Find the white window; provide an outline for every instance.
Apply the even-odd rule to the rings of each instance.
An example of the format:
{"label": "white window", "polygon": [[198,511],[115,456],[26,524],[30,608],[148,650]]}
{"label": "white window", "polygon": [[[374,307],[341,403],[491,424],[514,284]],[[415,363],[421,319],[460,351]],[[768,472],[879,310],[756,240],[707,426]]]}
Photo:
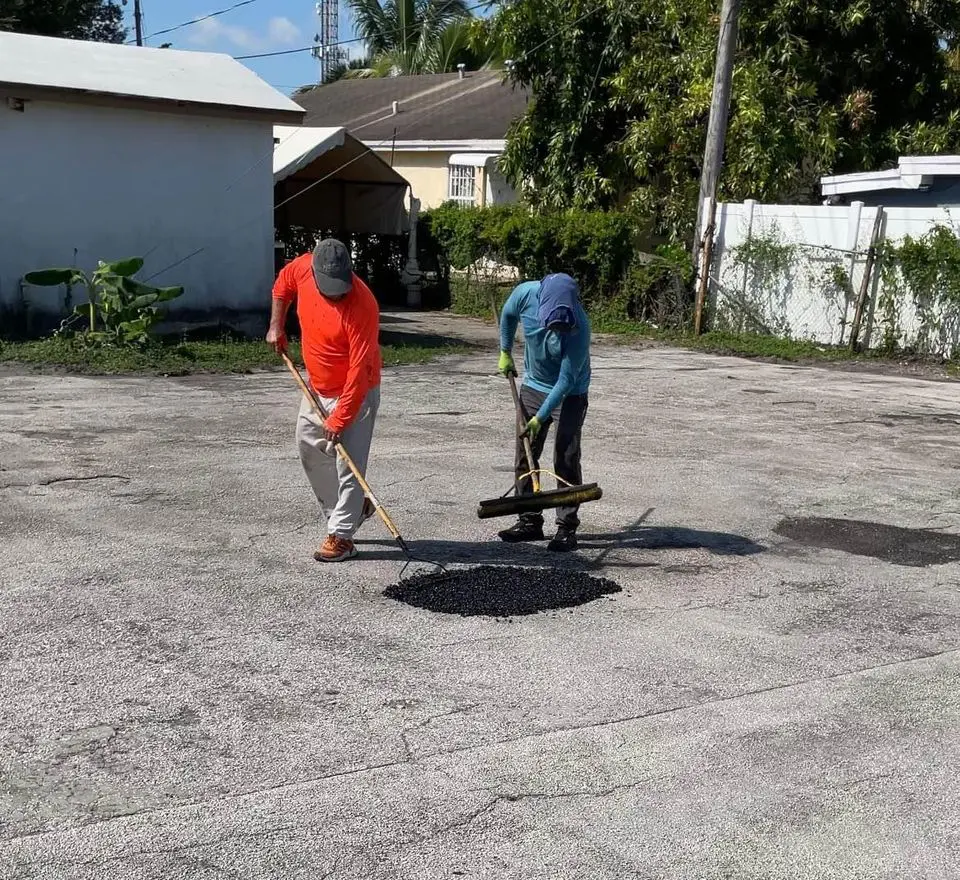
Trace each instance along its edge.
{"label": "white window", "polygon": [[459,165],[453,164],[449,166],[448,183],[448,199],[471,206],[475,203],[476,187],[475,183],[476,169],[473,165]]}

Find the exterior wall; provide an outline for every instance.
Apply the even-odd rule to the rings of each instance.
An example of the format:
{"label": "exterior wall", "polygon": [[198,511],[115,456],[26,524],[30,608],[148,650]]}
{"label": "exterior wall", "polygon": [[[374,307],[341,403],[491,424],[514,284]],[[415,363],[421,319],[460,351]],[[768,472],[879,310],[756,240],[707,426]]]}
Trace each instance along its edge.
{"label": "exterior wall", "polygon": [[[273,277],[273,236],[272,125],[268,122],[239,121],[126,109],[114,109],[41,101],[28,102],[23,113],[10,110],[0,94],[0,167],[6,169],[0,202],[0,304],[10,306],[20,302],[22,275],[38,268],[75,265],[89,271],[99,262],[141,255],[147,262],[138,277],[162,285],[183,285],[186,294],[174,303],[175,310],[248,309],[265,307]],[[25,287],[22,296],[37,311],[57,311],[62,290]]]}
{"label": "exterior wall", "polygon": [[960,181],[948,178],[935,179],[927,191],[899,190],[876,191],[853,194],[843,198],[844,204],[850,204],[854,201],[860,201],[869,207],[882,206],[886,207],[943,208],[960,206]]}
{"label": "exterior wall", "polygon": [[[715,241],[710,277],[711,300],[719,321],[737,330],[765,330],[796,339],[836,345],[847,343],[857,297],[862,286],[867,254],[878,209],[856,202],[848,206],[764,205],[750,201],[742,204],[721,204],[717,206]],[[960,351],[960,327],[951,315],[937,316],[943,320],[942,331],[931,337],[910,293],[895,299],[897,338],[900,344],[930,348],[936,353],[948,356]],[[954,219],[946,208],[885,208],[880,239],[899,243],[907,235],[917,239],[938,224],[955,230]],[[885,289],[881,271],[874,271],[869,285],[861,339],[868,345],[879,345],[884,331],[883,298]],[[777,252],[770,260],[770,245],[755,248],[756,257],[741,257],[743,245],[767,240]],[[850,280],[846,291],[834,282],[838,269]]]}
{"label": "exterior wall", "polygon": [[[436,207],[448,200],[449,161],[452,151],[425,151],[399,150],[392,153],[389,148],[379,148],[375,150],[388,164],[392,162],[393,168],[409,182],[414,196],[421,200],[421,210],[427,210]],[[492,159],[484,169],[477,168],[475,188],[475,205],[503,204],[515,201],[515,193],[495,168]]]}
{"label": "exterior wall", "polygon": [[421,210],[428,210],[438,206],[447,200],[448,190],[448,170],[447,165],[450,153],[426,151],[397,151],[393,153],[388,149],[379,149],[375,151],[390,165],[392,156],[392,167],[410,183],[410,187],[415,197],[421,200]]}

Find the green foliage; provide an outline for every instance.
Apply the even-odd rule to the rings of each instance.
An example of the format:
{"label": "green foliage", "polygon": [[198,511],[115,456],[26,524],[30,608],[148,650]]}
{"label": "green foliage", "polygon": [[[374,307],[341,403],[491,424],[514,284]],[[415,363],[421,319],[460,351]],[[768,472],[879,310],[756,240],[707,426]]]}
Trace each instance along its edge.
{"label": "green foliage", "polygon": [[[881,248],[879,256],[882,285],[878,300],[878,312],[883,334],[883,348],[893,351],[902,343],[922,354],[938,353],[950,355],[960,344],[960,239],[955,231],[947,226],[938,223],[920,237],[905,236],[899,243],[886,242]],[[902,340],[902,323],[900,318],[906,294],[910,296],[919,321],[919,331],[915,339]]]}
{"label": "green foliage", "polygon": [[[688,240],[692,229],[710,104],[719,21],[717,0],[602,0],[521,0],[503,5],[495,23],[508,57],[517,59],[510,76],[533,90],[526,116],[512,127],[501,166],[534,206],[549,210],[630,206],[654,221],[654,232]],[[733,80],[733,97],[720,198],[730,201],[804,202],[815,196],[819,175],[882,168],[903,152],[948,152],[960,148],[958,35],[960,31],[960,4],[953,0],[905,3],[900,0],[816,0],[812,2],[744,0]]]}
{"label": "green foliage", "polygon": [[[0,363],[18,364],[40,369],[50,368],[94,375],[133,373],[180,375],[199,373],[247,373],[257,370],[283,369],[276,353],[261,340],[239,340],[226,335],[222,338],[202,341],[152,339],[148,344],[139,347],[89,346],[79,338],[53,337],[36,341],[0,344]],[[468,351],[468,346],[446,342],[431,344],[429,339],[424,343],[413,342],[381,345],[383,363],[390,366],[427,363],[439,357]],[[291,342],[289,351],[292,358],[299,362],[301,358],[299,343]]]}
{"label": "green foliage", "polygon": [[498,39],[487,22],[474,19],[466,0],[346,0],[353,15],[357,33],[364,38],[370,55],[362,62],[338,69],[332,79],[452,72],[462,62],[471,70],[500,65],[503,57]]}
{"label": "green foliage", "polygon": [[571,211],[555,214],[534,214],[522,206],[470,207],[449,203],[425,214],[431,232],[446,252],[453,267],[463,270],[483,258],[515,266],[523,277],[538,278],[551,272],[566,272],[577,278],[585,291],[605,291],[623,277],[632,259],[638,234],[634,223],[625,214]]}
{"label": "green foliage", "polygon": [[117,43],[123,42],[126,38],[126,30],[123,25],[123,4],[114,0],[35,0],[0,0],[0,30],[10,30],[30,34]]}
{"label": "green foliage", "polygon": [[567,272],[579,282],[585,303],[596,320],[648,322],[679,327],[688,317],[692,271],[688,254],[681,247],[662,246],[647,254],[641,248],[647,237],[634,218],[624,213],[574,210],[555,213],[534,213],[524,206],[467,207],[449,203],[425,214],[422,220],[453,268],[467,273],[466,278],[450,282],[454,308],[472,314],[489,314],[491,293],[502,299],[504,285],[486,274],[485,266],[514,266],[522,279],[537,279],[553,272]]}
{"label": "green foliage", "polygon": [[86,343],[97,345],[142,346],[147,343],[151,329],[162,317],[160,306],[177,298],[184,292],[182,287],[159,288],[138,281],[131,277],[143,267],[142,258],[131,258],[109,263],[99,262],[98,267],[90,277],[78,269],[47,269],[28,273],[24,280],[29,284],[45,287],[57,287],[63,285],[84,285],[88,294],[88,302],[77,306],[58,331],[59,335],[72,336],[75,332],[75,325],[82,319],[87,319],[88,327],[80,336]]}

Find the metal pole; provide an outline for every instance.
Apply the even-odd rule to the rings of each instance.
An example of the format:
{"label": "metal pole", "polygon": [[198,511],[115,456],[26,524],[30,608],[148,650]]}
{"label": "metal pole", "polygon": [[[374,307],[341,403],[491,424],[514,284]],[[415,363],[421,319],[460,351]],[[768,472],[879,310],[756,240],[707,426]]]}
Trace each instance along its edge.
{"label": "metal pole", "polygon": [[143,17],[142,13],[141,0],[134,0],[134,12],[136,39],[137,46],[143,46]]}
{"label": "metal pole", "polygon": [[720,27],[713,90],[697,211],[697,218],[693,244],[695,262],[702,241],[703,211],[706,198],[716,200],[718,178],[722,167],[731,95],[731,87],[734,58],[738,37],[738,23],[741,0],[723,0],[720,18]]}

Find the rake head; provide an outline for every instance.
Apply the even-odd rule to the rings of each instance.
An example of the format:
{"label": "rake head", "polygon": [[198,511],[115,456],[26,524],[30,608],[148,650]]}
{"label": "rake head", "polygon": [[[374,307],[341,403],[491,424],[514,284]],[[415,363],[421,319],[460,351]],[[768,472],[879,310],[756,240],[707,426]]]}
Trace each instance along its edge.
{"label": "rake head", "polygon": [[441,563],[431,560],[427,560],[413,555],[403,538],[397,536],[396,540],[406,559],[405,563],[400,572],[398,580],[401,582],[415,578],[438,577],[448,574],[446,567]]}
{"label": "rake head", "polygon": [[480,519],[484,519],[516,515],[528,512],[538,512],[543,510],[569,506],[576,506],[602,498],[602,489],[596,483],[566,487],[525,495],[509,495],[480,502],[477,513]]}

